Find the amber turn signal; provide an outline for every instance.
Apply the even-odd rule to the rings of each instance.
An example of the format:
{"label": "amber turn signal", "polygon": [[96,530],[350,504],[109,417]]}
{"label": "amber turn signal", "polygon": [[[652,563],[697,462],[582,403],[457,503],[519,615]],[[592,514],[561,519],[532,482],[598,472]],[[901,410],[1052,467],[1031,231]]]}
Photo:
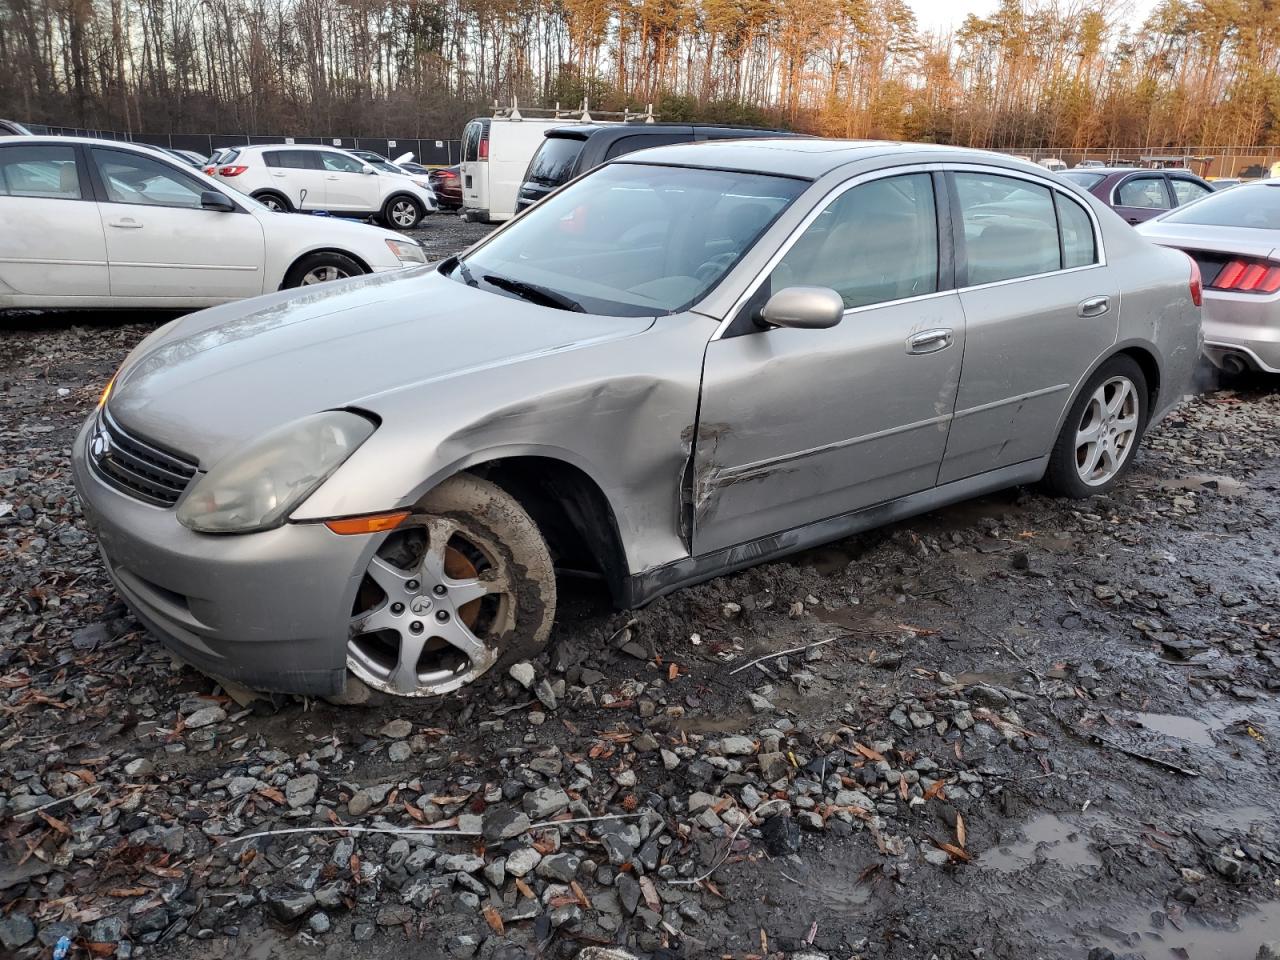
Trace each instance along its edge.
{"label": "amber turn signal", "polygon": [[410,515],[410,510],[392,512],[329,520],[324,521],[326,527],[335,533],[342,535],[350,535],[383,532],[394,529]]}
{"label": "amber turn signal", "polygon": [[112,376],[104,388],[97,403],[98,410],[104,407],[112,391],[114,384],[115,376]]}

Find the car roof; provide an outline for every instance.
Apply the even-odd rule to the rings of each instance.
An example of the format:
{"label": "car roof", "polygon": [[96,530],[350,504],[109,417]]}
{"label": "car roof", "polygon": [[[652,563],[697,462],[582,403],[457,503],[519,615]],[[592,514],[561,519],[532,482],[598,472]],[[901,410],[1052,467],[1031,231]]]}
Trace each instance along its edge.
{"label": "car roof", "polygon": [[625,123],[580,123],[551,128],[544,133],[548,137],[584,139],[596,136],[617,138],[640,135],[682,134],[691,131],[707,131],[738,132],[778,137],[802,137],[806,135],[775,128],[765,128],[734,124],[702,123],[668,123],[633,121]]}
{"label": "car roof", "polygon": [[810,179],[816,179],[839,168],[855,162],[879,157],[918,157],[920,162],[967,161],[1017,168],[1033,167],[1042,174],[1044,167],[1016,160],[1005,153],[929,144],[886,141],[837,140],[796,137],[776,138],[762,137],[742,140],[715,140],[655,147],[617,159],[614,163],[642,163],[745,171]]}
{"label": "car roof", "polygon": [[[1166,173],[1173,174],[1187,174],[1200,179],[1199,175],[1187,168],[1154,168],[1130,166],[1119,167],[1115,166],[1107,167],[1091,167],[1083,168],[1080,172],[1109,175],[1116,174],[1125,174],[1139,172],[1158,174]],[[1071,172],[1075,172],[1077,168],[1073,168]]]}
{"label": "car roof", "polygon": [[96,138],[49,135],[34,135],[30,136],[12,135],[0,135],[0,144],[11,143],[27,146],[34,146],[40,144],[53,144],[57,145],[74,144],[84,144],[155,153],[168,154],[169,148],[138,142]]}

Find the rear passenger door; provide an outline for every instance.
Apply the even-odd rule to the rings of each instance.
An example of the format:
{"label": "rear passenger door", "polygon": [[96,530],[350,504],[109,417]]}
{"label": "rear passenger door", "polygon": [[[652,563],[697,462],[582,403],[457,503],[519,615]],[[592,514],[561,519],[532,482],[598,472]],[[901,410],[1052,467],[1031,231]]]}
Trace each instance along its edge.
{"label": "rear passenger door", "polygon": [[1213,191],[1192,177],[1176,174],[1169,174],[1169,181],[1173,194],[1175,206],[1180,206],[1207,195]]}
{"label": "rear passenger door", "polygon": [[317,151],[283,149],[264,152],[263,157],[269,172],[269,188],[283,193],[294,210],[323,210],[326,202],[324,171]]}
{"label": "rear passenger door", "polygon": [[0,305],[8,296],[56,299],[106,297],[109,292],[105,239],[87,177],[77,160],[78,148],[73,144],[35,144],[0,145]]}
{"label": "rear passenger door", "polygon": [[1158,172],[1134,175],[1123,180],[1113,189],[1112,204],[1114,210],[1132,224],[1142,223],[1169,209],[1174,205],[1164,175]]}
{"label": "rear passenger door", "polygon": [[1080,201],[1047,181],[1016,174],[969,168],[949,172],[956,213],[957,279],[967,332],[958,399],[939,482],[944,483],[1046,456],[1055,438],[1059,419],[1076,386],[1101,354],[1117,339],[1120,286],[1105,261],[1094,219]]}

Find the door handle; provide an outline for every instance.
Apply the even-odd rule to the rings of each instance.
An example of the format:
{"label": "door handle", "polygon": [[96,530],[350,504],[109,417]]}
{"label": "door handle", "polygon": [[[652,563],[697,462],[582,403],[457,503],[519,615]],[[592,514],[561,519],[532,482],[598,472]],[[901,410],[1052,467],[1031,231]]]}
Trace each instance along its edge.
{"label": "door handle", "polygon": [[277,171],[273,171],[271,175],[277,178],[283,178],[287,176],[284,172]]}
{"label": "door handle", "polygon": [[143,224],[130,217],[127,217],[108,222],[108,226],[124,229],[135,229],[142,228]]}
{"label": "door handle", "polygon": [[1082,301],[1078,306],[1078,315],[1083,318],[1090,318],[1105,315],[1109,310],[1110,298],[1107,296],[1097,296]]}
{"label": "door handle", "polygon": [[1134,225],[1138,224],[1142,222],[1141,218],[1133,216],[1127,217],[1127,222]]}
{"label": "door handle", "polygon": [[337,180],[340,178],[336,175],[330,175],[326,177],[326,179],[331,180]]}
{"label": "door handle", "polygon": [[953,330],[944,328],[921,331],[907,339],[907,353],[915,355],[933,353],[949,347],[953,341]]}

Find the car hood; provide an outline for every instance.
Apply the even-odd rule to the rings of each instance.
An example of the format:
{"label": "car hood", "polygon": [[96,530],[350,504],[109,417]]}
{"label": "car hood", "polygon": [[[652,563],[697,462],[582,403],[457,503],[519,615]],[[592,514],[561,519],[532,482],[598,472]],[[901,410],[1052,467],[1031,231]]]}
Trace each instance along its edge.
{"label": "car hood", "polygon": [[[277,426],[321,410],[351,407],[378,412],[379,397],[408,389],[421,390],[424,415],[436,415],[447,395],[447,382],[462,376],[503,377],[507,368],[538,356],[638,334],[652,326],[653,318],[607,317],[557,310],[473,288],[440,275],[430,266],[389,274],[371,275],[226,305],[190,315],[161,328],[132,353],[117,376],[109,400],[110,413],[121,425],[155,444],[196,459],[204,470],[233,448]],[[532,396],[541,388],[536,382],[528,384]]]}

